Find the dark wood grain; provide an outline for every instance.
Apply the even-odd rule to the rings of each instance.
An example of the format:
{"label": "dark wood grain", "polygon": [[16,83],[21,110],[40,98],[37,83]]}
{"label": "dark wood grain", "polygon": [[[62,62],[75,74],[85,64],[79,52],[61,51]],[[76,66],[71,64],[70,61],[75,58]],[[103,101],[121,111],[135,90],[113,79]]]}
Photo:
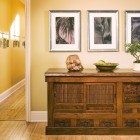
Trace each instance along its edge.
{"label": "dark wood grain", "polygon": [[137,72],[130,69],[117,69],[113,72],[99,72],[94,69],[84,69],[83,71],[75,72],[70,72],[65,69],[49,69],[45,74],[45,80],[48,84],[48,88],[47,92],[48,96],[48,126],[46,126],[46,134],[54,135],[58,134],[70,134],[68,135],[77,134],[92,134],[99,135],[97,134],[106,135],[111,134],[115,135],[122,134],[140,134],[140,72]]}
{"label": "dark wood grain", "polygon": [[135,71],[131,69],[117,69],[113,71],[109,72],[102,72],[98,71],[95,69],[85,69],[81,71],[68,71],[67,69],[59,68],[52,68],[48,69],[45,73],[45,76],[49,77],[50,76],[55,76],[55,77],[59,76],[63,77],[62,76],[66,77],[69,76],[75,77],[76,75],[76,77],[79,76],[83,77],[84,76],[99,76],[97,77],[104,76],[121,76],[119,77],[124,76],[130,76],[134,77],[136,76],[140,76],[140,72],[139,71]]}
{"label": "dark wood grain", "polygon": [[46,127],[46,135],[90,135],[88,134],[93,135],[139,135],[140,133],[140,129],[138,128],[95,128],[91,127],[83,128],[79,127],[77,128],[71,127],[73,128],[69,128],[55,127],[57,128],[51,127]]}

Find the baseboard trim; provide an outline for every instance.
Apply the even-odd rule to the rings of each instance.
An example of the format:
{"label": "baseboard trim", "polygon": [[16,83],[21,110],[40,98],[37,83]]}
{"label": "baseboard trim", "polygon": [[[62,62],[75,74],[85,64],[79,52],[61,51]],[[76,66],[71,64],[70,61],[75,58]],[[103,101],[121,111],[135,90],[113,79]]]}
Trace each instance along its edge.
{"label": "baseboard trim", "polygon": [[48,112],[46,111],[31,111],[31,122],[47,122],[48,118],[47,120],[47,116]]}
{"label": "baseboard trim", "polygon": [[12,94],[17,90],[21,88],[21,87],[25,85],[25,79],[22,80],[7,90],[0,94],[0,102],[4,101],[4,100]]}

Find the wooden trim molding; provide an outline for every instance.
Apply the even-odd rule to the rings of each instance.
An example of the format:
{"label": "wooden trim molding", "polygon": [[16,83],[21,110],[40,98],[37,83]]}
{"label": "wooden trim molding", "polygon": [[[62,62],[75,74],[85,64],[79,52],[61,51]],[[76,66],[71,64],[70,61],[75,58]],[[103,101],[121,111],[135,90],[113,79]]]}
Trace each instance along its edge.
{"label": "wooden trim molding", "polygon": [[0,102],[4,101],[4,100],[12,94],[17,90],[21,88],[21,87],[25,85],[25,79],[22,80],[16,84],[5,91],[1,94],[0,95]]}
{"label": "wooden trim molding", "polygon": [[25,2],[25,6],[26,18],[25,17],[26,21],[25,24],[26,28],[25,35],[26,33],[25,37],[26,43],[26,121],[29,122],[30,122],[31,118],[31,112],[30,97],[30,43],[31,45],[30,36],[30,0],[26,0]]}
{"label": "wooden trim molding", "polygon": [[46,111],[31,111],[31,122],[47,122],[48,120],[47,116],[48,112]]}

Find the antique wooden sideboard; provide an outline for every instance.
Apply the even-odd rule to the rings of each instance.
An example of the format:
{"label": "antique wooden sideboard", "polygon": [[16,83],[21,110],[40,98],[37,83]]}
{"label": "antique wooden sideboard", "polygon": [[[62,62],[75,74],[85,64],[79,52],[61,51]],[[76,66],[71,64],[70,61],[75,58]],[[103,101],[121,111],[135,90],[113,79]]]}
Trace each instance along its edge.
{"label": "antique wooden sideboard", "polygon": [[46,126],[46,135],[61,134],[67,134],[72,135],[81,134],[101,134],[105,135],[112,134],[127,134],[131,135],[136,134],[140,134],[140,73],[129,69],[117,69],[113,72],[99,72],[95,69],[85,69],[79,72],[70,72],[66,69],[49,69],[45,74],[45,80],[47,83],[48,105],[48,126]]}

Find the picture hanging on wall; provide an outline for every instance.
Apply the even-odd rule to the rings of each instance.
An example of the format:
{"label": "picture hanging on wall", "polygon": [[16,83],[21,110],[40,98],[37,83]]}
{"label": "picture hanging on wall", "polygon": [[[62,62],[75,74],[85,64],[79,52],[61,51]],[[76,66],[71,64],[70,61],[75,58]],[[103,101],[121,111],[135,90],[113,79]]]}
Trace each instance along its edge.
{"label": "picture hanging on wall", "polygon": [[6,48],[9,47],[9,33],[5,32],[0,32],[0,47]]}
{"label": "picture hanging on wall", "polygon": [[119,51],[118,42],[118,11],[116,10],[97,10],[89,10],[88,13],[88,47],[88,51]]}
{"label": "picture hanging on wall", "polygon": [[20,42],[19,40],[20,44],[20,47],[24,47],[25,49],[25,37],[20,37]]}
{"label": "picture hanging on wall", "polygon": [[140,43],[140,11],[127,11],[125,12],[126,20],[126,44],[133,43]]}
{"label": "picture hanging on wall", "polygon": [[13,40],[13,47],[20,47],[20,42],[17,40]]}
{"label": "picture hanging on wall", "polygon": [[6,48],[9,47],[9,39],[5,38],[0,38],[0,47]]}
{"label": "picture hanging on wall", "polygon": [[50,22],[49,20],[50,37],[50,51],[80,51],[80,44],[81,40],[80,35],[81,25],[80,17],[81,19],[81,12],[76,10],[77,11],[71,11],[73,10],[67,11],[68,10],[62,11],[51,11],[53,10],[49,11],[49,16]]}

